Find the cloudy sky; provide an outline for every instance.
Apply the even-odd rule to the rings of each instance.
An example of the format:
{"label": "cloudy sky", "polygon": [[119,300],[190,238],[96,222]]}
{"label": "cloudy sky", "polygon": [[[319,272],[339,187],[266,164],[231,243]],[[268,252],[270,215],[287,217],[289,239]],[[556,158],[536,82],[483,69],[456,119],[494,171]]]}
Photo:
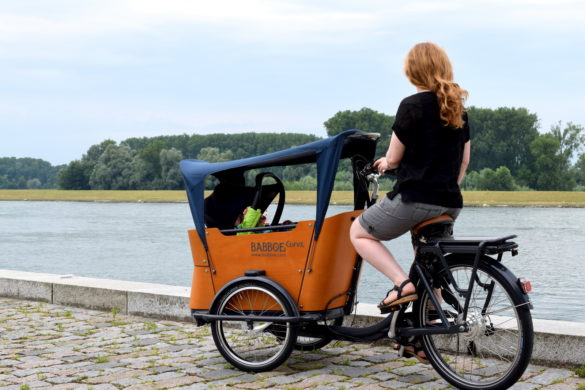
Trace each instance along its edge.
{"label": "cloudy sky", "polygon": [[325,136],[323,122],[340,110],[370,108],[393,115],[401,99],[415,91],[402,74],[402,59],[412,45],[421,41],[435,41],[445,48],[453,61],[456,81],[471,93],[467,104],[485,108],[524,107],[539,116],[543,132],[559,121],[585,124],[585,3],[581,0],[419,0],[407,1],[381,0],[94,0],[21,0],[0,2],[0,157],[36,157],[58,165],[79,158],[90,146],[109,138],[118,141],[128,138],[168,134],[260,131],[299,132]]}

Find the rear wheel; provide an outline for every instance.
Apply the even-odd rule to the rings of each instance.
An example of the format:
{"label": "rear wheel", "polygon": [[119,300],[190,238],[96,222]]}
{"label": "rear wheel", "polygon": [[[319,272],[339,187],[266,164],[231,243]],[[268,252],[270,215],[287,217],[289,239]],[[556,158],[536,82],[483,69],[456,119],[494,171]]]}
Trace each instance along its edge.
{"label": "rear wheel", "polygon": [[[445,280],[441,281],[440,291],[434,290],[441,304],[441,309],[450,323],[466,326],[469,331],[455,334],[424,335],[420,338],[428,359],[443,378],[458,388],[465,389],[503,389],[512,386],[521,376],[528,365],[532,350],[533,340],[533,329],[531,315],[529,309],[520,298],[518,286],[508,281],[501,266],[490,264],[492,260],[486,257],[486,261],[481,261],[475,279],[466,320],[461,317],[466,297],[461,297]],[[448,265],[459,288],[467,289],[472,276],[473,256],[452,256],[447,258]],[[414,307],[419,326],[440,326],[439,315],[425,289]]]}
{"label": "rear wheel", "polygon": [[295,315],[291,304],[284,295],[270,285],[259,282],[246,282],[226,291],[219,299],[216,314],[220,315],[241,316],[242,320],[222,320],[214,321],[211,325],[212,335],[217,348],[227,361],[241,370],[258,372],[271,370],[279,366],[289,357],[297,338],[297,328],[289,322],[255,320],[251,321],[245,319],[252,316],[259,317],[291,317]]}

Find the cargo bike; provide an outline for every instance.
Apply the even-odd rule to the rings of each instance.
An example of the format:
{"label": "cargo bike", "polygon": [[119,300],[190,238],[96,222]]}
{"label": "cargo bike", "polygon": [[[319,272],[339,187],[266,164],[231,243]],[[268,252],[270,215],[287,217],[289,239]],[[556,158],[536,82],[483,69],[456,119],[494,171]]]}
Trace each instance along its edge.
{"label": "cargo bike", "polygon": [[[232,161],[212,163],[196,160],[184,160],[180,163],[195,227],[189,234],[194,266],[190,303],[192,316],[198,326],[209,324],[216,347],[227,361],[241,370],[256,372],[271,370],[283,363],[294,350],[315,350],[334,340],[362,342],[388,338],[403,346],[422,346],[428,360],[443,378],[460,389],[500,389],[509,387],[519,379],[528,365],[532,350],[533,336],[529,282],[517,277],[502,264],[503,254],[517,255],[518,248],[513,235],[497,237],[453,237],[453,220],[445,215],[422,223],[411,231],[415,254],[410,276],[417,288],[419,300],[402,305],[372,326],[356,327],[342,323],[355,309],[362,262],[349,241],[349,226],[364,209],[374,203],[378,195],[378,174],[370,169],[379,135],[350,130],[329,138],[265,155]],[[287,200],[284,187],[274,170],[300,164],[316,164],[317,177],[315,219],[295,221],[280,221]],[[339,162],[347,159],[352,163],[354,209],[327,217],[327,211]],[[277,198],[278,202],[271,223],[266,226],[238,229],[235,222],[247,206],[263,211]],[[214,186],[213,192],[205,198],[205,184]]]}

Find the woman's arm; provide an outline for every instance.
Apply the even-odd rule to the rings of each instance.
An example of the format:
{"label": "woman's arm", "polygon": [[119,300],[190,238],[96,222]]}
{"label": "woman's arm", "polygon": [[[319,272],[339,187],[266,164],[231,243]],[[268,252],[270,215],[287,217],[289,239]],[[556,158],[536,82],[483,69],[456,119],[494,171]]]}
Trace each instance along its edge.
{"label": "woman's arm", "polygon": [[464,145],[463,156],[461,164],[460,169],[459,175],[457,183],[461,184],[470,161],[470,141],[467,141]]}
{"label": "woman's arm", "polygon": [[386,155],[374,162],[374,167],[380,172],[385,172],[383,171],[394,169],[398,167],[404,155],[405,148],[404,144],[400,141],[395,132],[393,132],[389,146]]}

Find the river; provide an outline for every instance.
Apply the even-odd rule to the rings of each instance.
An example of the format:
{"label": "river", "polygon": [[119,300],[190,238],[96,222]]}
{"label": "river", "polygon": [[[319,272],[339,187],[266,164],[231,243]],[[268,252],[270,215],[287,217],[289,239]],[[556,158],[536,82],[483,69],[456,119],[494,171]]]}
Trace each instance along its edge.
{"label": "river", "polygon": [[[0,268],[27,271],[190,286],[192,273],[192,261],[186,230],[194,228],[188,204],[60,202],[14,202],[0,201]],[[455,226],[455,235],[498,235],[517,234],[521,252],[517,257],[504,256],[504,264],[518,276],[523,276],[532,282],[533,290],[531,298],[534,304],[533,314],[535,318],[585,322],[585,260],[585,209],[565,208],[535,208],[488,207],[464,209]],[[377,303],[391,286],[390,282],[367,264],[362,275],[358,297],[361,302]],[[388,244],[404,268],[408,269],[413,257],[409,236],[404,236]],[[282,219],[297,220],[314,219],[314,206],[286,205]],[[331,206],[327,215],[349,210],[349,206]]]}

